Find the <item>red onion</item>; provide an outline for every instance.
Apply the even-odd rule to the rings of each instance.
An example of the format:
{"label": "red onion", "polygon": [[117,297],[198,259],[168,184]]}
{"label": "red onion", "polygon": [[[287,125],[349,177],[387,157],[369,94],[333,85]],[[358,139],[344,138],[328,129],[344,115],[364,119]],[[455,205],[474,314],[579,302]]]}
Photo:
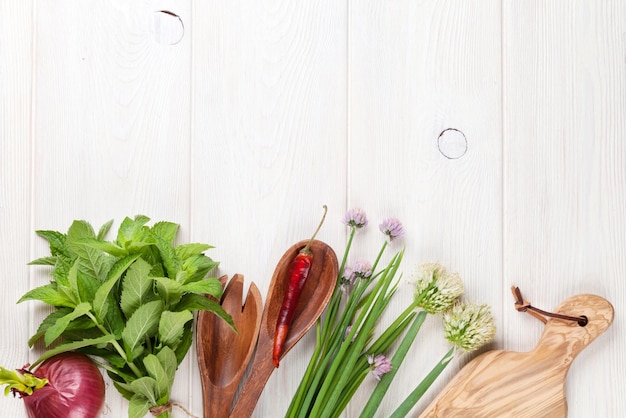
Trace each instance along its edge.
{"label": "red onion", "polygon": [[48,379],[48,384],[42,388],[35,390],[32,395],[22,396],[29,418],[93,418],[98,417],[103,406],[105,394],[105,386],[101,373],[92,361],[86,355],[70,352],[66,352],[45,360],[33,373],[36,377]]}

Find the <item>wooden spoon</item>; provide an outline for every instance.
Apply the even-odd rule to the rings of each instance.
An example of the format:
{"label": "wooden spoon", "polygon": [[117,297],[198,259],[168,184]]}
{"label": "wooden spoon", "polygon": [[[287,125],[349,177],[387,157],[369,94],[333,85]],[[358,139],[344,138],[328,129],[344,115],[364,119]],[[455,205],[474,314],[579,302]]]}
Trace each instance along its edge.
{"label": "wooden spoon", "polygon": [[475,358],[463,368],[420,416],[422,418],[445,417],[548,417],[561,418],[567,416],[567,406],[564,387],[566,375],[573,360],[581,351],[610,326],[614,316],[613,306],[606,300],[596,295],[583,294],[572,297],[564,301],[557,309],[556,313],[571,316],[586,316],[589,322],[583,327],[575,322],[553,318],[548,319],[542,335],[535,349],[526,353],[497,350],[487,352]]}
{"label": "wooden spoon", "polygon": [[[261,322],[262,298],[257,286],[252,282],[242,308],[242,299],[244,279],[242,275],[236,274],[230,281],[224,291],[221,300],[221,305],[232,317],[238,333],[234,331],[221,319],[213,313],[206,311],[202,311],[198,313],[196,346],[203,392],[204,417],[219,418],[228,417],[236,391],[254,351]],[[223,286],[227,279],[224,275],[220,280]]]}
{"label": "wooden spoon", "polygon": [[[273,364],[272,355],[275,330],[278,316],[289,277],[289,273],[291,262],[302,248],[307,244],[308,240],[293,245],[281,258],[276,268],[269,287],[255,356],[251,365],[251,371],[245,382],[231,414],[232,417],[241,418],[250,417],[255,407],[259,397],[268,379],[275,368]],[[313,261],[308,277],[301,294],[296,312],[285,343],[282,358],[307,332],[326,308],[335,287],[338,271],[338,264],[336,256],[331,247],[321,241],[313,240],[310,249],[313,254]]]}

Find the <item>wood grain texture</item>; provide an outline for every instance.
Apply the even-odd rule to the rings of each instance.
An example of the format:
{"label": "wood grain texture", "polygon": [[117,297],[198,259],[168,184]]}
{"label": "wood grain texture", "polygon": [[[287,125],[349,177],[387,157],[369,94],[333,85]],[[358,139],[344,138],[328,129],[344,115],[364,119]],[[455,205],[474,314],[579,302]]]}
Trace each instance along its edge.
{"label": "wood grain texture", "polygon": [[[404,1],[385,3],[377,1],[351,1],[349,32],[349,90],[350,106],[348,206],[361,206],[370,217],[370,226],[357,235],[350,263],[360,259],[373,260],[384,240],[377,227],[384,218],[394,216],[402,220],[406,233],[403,240],[391,246],[385,257],[406,246],[402,268],[404,275],[397,298],[381,321],[387,325],[407,306],[413,295],[410,282],[417,264],[436,261],[459,273],[467,288],[467,298],[479,302],[487,301],[500,313],[502,277],[501,272],[502,233],[501,224],[501,146],[500,3],[496,1],[474,2],[426,2]],[[438,318],[429,316],[396,377],[378,411],[380,417],[389,416],[449,348],[441,333],[441,324]],[[467,138],[467,152],[460,159],[449,159],[439,151],[438,138],[446,128],[458,128]],[[446,379],[457,370],[466,358],[449,367],[419,405],[423,409]],[[365,400],[377,381],[369,377],[359,394]],[[354,401],[346,410],[346,416],[358,416],[363,403]],[[499,333],[495,344],[503,344]],[[501,316],[497,314],[496,318],[499,329]]]}
{"label": "wood grain texture", "polygon": [[[243,384],[231,414],[232,418],[249,418],[254,411],[266,384],[272,374],[280,370],[274,365],[273,356],[274,337],[278,320],[290,277],[292,263],[297,254],[307,245],[308,239],[292,245],[284,254],[276,266],[267,295],[263,312],[256,351],[250,365],[250,372]],[[321,241],[315,240],[311,243],[310,249],[313,259],[306,281],[299,297],[299,302],[293,316],[286,339],[284,343],[280,359],[283,366],[282,360],[287,355],[315,324],[324,311],[335,288],[338,266],[337,256],[331,247]]]}
{"label": "wood grain texture", "polygon": [[[626,336],[621,325],[625,318],[621,307],[625,299],[623,279],[626,274],[626,227],[624,223],[626,164],[626,75],[624,44],[626,28],[624,3],[620,1],[594,2],[530,2],[522,4],[507,0],[503,5],[503,48],[504,197],[504,278],[512,285],[519,285],[537,307],[555,306],[566,294],[593,293],[609,299],[616,307],[616,325],[584,352],[569,374],[569,383],[566,387],[570,417],[600,416],[619,417],[626,411],[626,400],[615,392],[614,382],[621,382],[620,374],[626,369],[623,353]],[[504,310],[503,337],[508,349],[525,352],[531,348],[541,330],[532,318],[520,317],[516,311]]]}
{"label": "wood grain texture", "polygon": [[[509,287],[518,284],[537,307],[555,306],[570,294],[593,293],[608,299],[616,308],[615,324],[581,353],[569,371],[565,388],[571,418],[595,416],[621,418],[626,411],[624,306],[626,299],[626,70],[625,59],[626,7],[622,0],[445,2],[346,0],[178,1],[7,0],[0,3],[0,292],[3,330],[0,365],[16,368],[37,357],[42,347],[29,351],[25,343],[47,311],[35,303],[14,305],[23,292],[48,281],[45,269],[26,267],[28,260],[47,254],[46,244],[33,233],[35,229],[65,229],[73,219],[86,219],[98,227],[105,221],[139,213],[181,224],[179,240],[214,244],[208,255],[221,262],[216,275],[241,273],[256,283],[265,298],[274,268],[285,250],[315,229],[323,203],[330,211],[319,237],[342,255],[347,231],[339,221],[347,208],[359,206],[366,210],[371,224],[358,234],[350,262],[374,257],[383,241],[377,225],[387,216],[396,216],[405,224],[406,239],[391,246],[391,251],[406,247],[402,284],[383,326],[411,299],[410,279],[414,264],[437,260],[460,274],[467,287],[467,298],[492,305],[499,332],[490,348],[528,353],[542,334],[541,323],[514,310]],[[436,318],[428,319],[378,414],[387,416],[448,349]],[[307,335],[283,360],[259,400],[253,417],[281,416],[287,408],[312,351],[314,335]],[[191,351],[178,373],[173,398],[198,416],[203,407],[196,353]],[[459,129],[466,135],[467,152],[451,160],[440,152],[439,135],[447,128]],[[455,361],[416,408],[421,411],[472,356]],[[113,389],[107,391],[107,416],[126,416],[127,404]],[[369,378],[343,416],[356,417],[376,380]],[[18,400],[0,397],[0,409],[17,418],[25,416]]]}
{"label": "wood grain texture", "polygon": [[[286,250],[294,243],[307,238],[317,225],[324,204],[328,205],[328,217],[317,238],[339,249],[345,241],[345,230],[339,222],[345,209],[346,195],[346,85],[346,4],[330,0],[295,2],[285,0],[257,1],[196,1],[193,5],[192,34],[193,38],[192,147],[193,162],[191,176],[192,238],[215,244],[215,259],[220,261],[220,273],[240,273],[257,284],[265,300],[274,268]],[[277,416],[285,412],[307,365],[314,336],[310,334],[282,360],[281,367],[272,374],[254,412],[255,417]],[[201,407],[194,402],[195,411]]]}
{"label": "wood grain texture", "polygon": [[[242,275],[235,275],[228,282],[224,290],[220,303],[226,312],[231,315],[235,329],[231,328],[227,323],[212,312],[202,311],[197,313],[196,340],[196,349],[203,392],[203,416],[220,418],[229,416],[236,393],[255,350],[262,319],[263,309],[263,299],[254,282],[250,283],[248,294],[243,298],[244,279]],[[227,277],[223,276],[219,281],[226,282]]]}
{"label": "wood grain texture", "polygon": [[[182,224],[178,239],[186,242],[189,238],[189,129],[190,37],[173,46],[159,44],[151,31],[153,14],[159,9],[160,3],[112,1],[98,3],[64,0],[57,2],[37,2],[36,9],[33,121],[33,193],[31,237],[36,229],[67,230],[73,219],[86,219],[96,228],[111,219],[115,220],[114,229],[119,226],[124,216],[147,215],[154,221],[167,220]],[[197,377],[197,365],[188,358],[181,364],[171,398],[187,406],[190,387],[199,385],[189,377]],[[118,416],[127,416],[128,403],[113,390],[107,390],[107,407]],[[48,311],[32,301],[33,323],[28,331],[32,335]],[[50,281],[45,268],[36,268],[32,286],[40,286]],[[34,256],[42,256],[48,253],[45,241],[34,237]],[[189,17],[190,2],[180,2],[178,13],[185,18]]]}
{"label": "wood grain texture", "polygon": [[565,390],[566,377],[572,363],[579,354],[611,325],[614,317],[614,308],[607,300],[595,295],[584,294],[568,298],[554,311],[559,314],[573,316],[585,316],[588,320],[587,326],[580,326],[575,322],[558,319],[549,319],[535,348],[527,353],[499,350],[489,351],[474,359],[459,372],[419,417],[424,418],[449,417],[548,417],[559,418],[567,416],[567,404]]}
{"label": "wood grain texture", "polygon": [[[31,315],[32,307],[25,303],[16,305],[16,301],[33,286],[27,262],[31,260],[31,220],[30,216],[32,167],[31,162],[31,115],[33,52],[32,48],[33,34],[33,1],[4,2],[0,4],[0,303],[0,329],[4,330],[0,347],[0,364],[4,367],[20,367],[34,360],[30,354],[27,342],[34,322]],[[0,409],[4,416],[18,417],[25,415],[22,403],[9,398],[0,400]]]}

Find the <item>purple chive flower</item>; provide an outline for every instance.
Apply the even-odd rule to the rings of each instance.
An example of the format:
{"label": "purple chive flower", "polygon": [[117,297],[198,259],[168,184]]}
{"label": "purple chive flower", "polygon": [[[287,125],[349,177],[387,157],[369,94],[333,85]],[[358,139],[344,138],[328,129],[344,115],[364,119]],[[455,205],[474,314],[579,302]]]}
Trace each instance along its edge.
{"label": "purple chive flower", "polygon": [[340,280],[340,287],[342,291],[347,292],[352,285],[353,283],[354,276],[353,276],[351,268],[347,265],[344,269],[342,276]]}
{"label": "purple chive flower", "polygon": [[395,217],[391,217],[384,220],[379,226],[380,231],[384,234],[389,237],[389,241],[394,241],[392,240],[399,237],[404,234],[404,230],[402,225],[400,221]]}
{"label": "purple chive flower", "polygon": [[377,380],[381,380],[381,377],[392,370],[392,365],[390,360],[386,358],[383,354],[379,354],[375,356],[371,355],[367,355],[367,360],[370,365],[370,369]]}
{"label": "purple chive flower", "polygon": [[[346,329],[344,335],[344,340],[347,338],[352,330],[353,325],[349,325]],[[359,332],[355,332],[355,333],[351,341],[352,342],[354,342],[357,337],[358,333]]]}
{"label": "purple chive flower", "polygon": [[346,212],[342,221],[345,225],[356,228],[361,228],[367,226],[368,222],[365,212],[359,208],[353,208]]}
{"label": "purple chive flower", "polygon": [[349,278],[349,282],[353,284],[356,279],[366,279],[371,277],[372,271],[372,264],[365,260],[359,260],[352,264],[350,268],[351,274]]}

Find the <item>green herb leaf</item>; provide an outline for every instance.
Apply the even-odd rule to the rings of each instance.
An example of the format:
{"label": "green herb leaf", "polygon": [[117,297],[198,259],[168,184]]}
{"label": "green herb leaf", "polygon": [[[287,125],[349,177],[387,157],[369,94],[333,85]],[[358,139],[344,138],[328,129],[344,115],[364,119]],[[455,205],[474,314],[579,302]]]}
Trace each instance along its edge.
{"label": "green herb leaf", "polygon": [[154,225],[151,229],[151,231],[154,235],[159,237],[165,241],[171,247],[173,242],[175,238],[179,227],[176,223],[162,221],[154,224]]}
{"label": "green herb leaf", "polygon": [[210,245],[206,244],[196,243],[191,243],[187,244],[183,244],[176,247],[175,248],[176,253],[179,259],[185,260],[193,256],[200,255],[205,251],[214,247]]}
{"label": "green herb leaf", "polygon": [[143,215],[137,215],[133,220],[127,217],[123,220],[121,225],[118,231],[117,239],[117,243],[127,249],[128,245],[134,241],[141,241],[144,234],[143,227],[151,219]]}
{"label": "green herb leaf", "polygon": [[186,276],[183,282],[184,283],[192,282],[202,280],[211,270],[219,265],[219,263],[214,261],[208,257],[203,255],[195,255],[186,259],[183,263],[182,268],[185,272]]}
{"label": "green herb leaf", "polygon": [[47,265],[54,266],[56,263],[56,259],[58,259],[54,256],[50,256],[48,257],[42,257],[34,260],[28,263],[28,265]]}
{"label": "green herb leaf", "polygon": [[156,391],[157,403],[167,402],[169,398],[170,383],[170,379],[157,356],[153,354],[148,354],[143,361],[144,365],[149,376],[154,379],[157,384]]}
{"label": "green herb leaf", "polygon": [[67,307],[74,308],[76,305],[67,295],[58,291],[55,282],[50,284],[38,287],[29,291],[19,299],[17,303],[29,300],[38,300],[50,305],[60,307]]}
{"label": "green herb leaf", "polygon": [[176,349],[182,338],[185,324],[193,319],[193,314],[189,311],[174,312],[166,311],[162,313],[159,325],[158,333],[161,344],[168,346],[174,349]]}
{"label": "green herb leaf", "polygon": [[139,255],[132,255],[124,258],[115,263],[109,272],[107,280],[97,291],[94,297],[93,306],[96,317],[103,322],[107,314],[111,300],[109,297],[110,292],[117,283],[121,276],[138,257],[139,259]]}
{"label": "green herb leaf", "polygon": [[54,325],[48,328],[45,333],[45,339],[44,339],[46,346],[48,346],[65,331],[71,321],[88,313],[91,309],[91,305],[87,302],[83,302],[76,306],[76,308],[71,312],[57,319]]}
{"label": "green herb leaf", "polygon": [[149,410],[153,404],[147,399],[140,394],[136,394],[130,399],[129,406],[129,418],[142,418],[147,415]]}
{"label": "green herb leaf", "polygon": [[155,300],[156,296],[153,291],[153,280],[148,276],[152,267],[147,262],[140,258],[135,261],[128,269],[122,283],[121,302],[121,308],[126,318],[130,317],[138,307],[150,301]]}
{"label": "green herb leaf", "polygon": [[180,301],[175,307],[171,309],[172,311],[193,310],[203,310],[212,312],[229,324],[233,330],[236,330],[232,318],[222,307],[219,303],[209,298],[192,293],[190,293],[183,296]]}
{"label": "green herb leaf", "polygon": [[104,240],[105,237],[109,231],[113,223],[113,220],[110,220],[101,226],[97,235],[97,239],[100,240]]}
{"label": "green herb leaf", "polygon": [[158,329],[159,320],[163,309],[163,302],[156,300],[148,303],[138,308],[135,312],[129,319],[122,333],[122,338],[127,348],[127,352],[131,352],[144,341],[145,338],[154,336]]}
{"label": "green herb leaf", "polygon": [[194,293],[201,295],[210,295],[218,299],[221,297],[222,291],[222,285],[218,280],[213,278],[209,278],[209,279],[193,282],[187,284],[182,286],[182,287],[185,292]]}
{"label": "green herb leaf", "polygon": [[147,399],[150,405],[156,405],[157,398],[156,394],[158,389],[157,388],[157,383],[155,379],[147,376],[136,379],[129,384],[136,394],[140,395],[146,399]]}
{"label": "green herb leaf", "polygon": [[173,350],[166,346],[159,351],[156,355],[168,378],[168,384],[171,388],[174,382],[175,377],[175,373],[178,366],[176,355]]}
{"label": "green herb leaf", "polygon": [[74,351],[84,347],[109,343],[115,341],[114,336],[110,335],[105,335],[98,338],[90,339],[86,339],[69,343],[59,345],[55,347],[44,352],[31,366],[31,369],[35,367],[39,364],[47,359],[59,354],[70,351]]}
{"label": "green herb leaf", "polygon": [[78,242],[84,238],[95,238],[95,233],[92,227],[88,222],[80,220],[75,220],[72,224],[68,230],[66,237],[66,244],[69,250],[74,254],[76,254],[76,247]]}
{"label": "green herb leaf", "polygon": [[179,364],[182,362],[193,342],[193,335],[192,322],[188,322],[184,327],[183,334],[180,342],[174,351],[175,352],[177,364]]}
{"label": "green herb leaf", "polygon": [[156,282],[156,286],[157,290],[161,297],[164,302],[165,306],[169,307],[177,304],[180,300],[184,292],[182,285],[176,281],[165,277],[151,277]]}
{"label": "green herb leaf", "polygon": [[47,240],[49,244],[50,250],[53,256],[57,255],[62,254],[69,257],[66,246],[66,235],[57,231],[43,230],[39,230],[35,232],[41,237]]}
{"label": "green herb leaf", "polygon": [[154,237],[156,247],[157,247],[162,259],[163,264],[169,278],[174,279],[177,277],[178,273],[181,269],[181,263],[176,254],[175,250],[168,241],[159,235],[153,234],[153,239]]}
{"label": "green herb leaf", "polygon": [[83,245],[88,246],[95,249],[103,251],[115,257],[124,257],[128,255],[128,250],[112,242],[104,241],[97,239],[85,239],[82,241]]}

